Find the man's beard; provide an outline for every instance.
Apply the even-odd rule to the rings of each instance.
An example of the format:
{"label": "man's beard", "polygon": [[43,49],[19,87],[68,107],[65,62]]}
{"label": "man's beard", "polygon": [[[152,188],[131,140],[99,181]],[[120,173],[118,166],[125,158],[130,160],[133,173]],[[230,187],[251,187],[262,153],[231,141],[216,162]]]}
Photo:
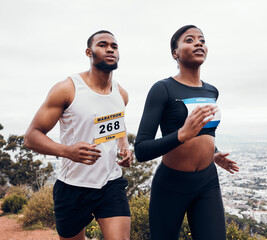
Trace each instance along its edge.
{"label": "man's beard", "polygon": [[100,70],[107,71],[112,71],[116,69],[117,69],[118,65],[117,63],[112,64],[108,64],[104,61],[100,62],[94,65],[94,66]]}
{"label": "man's beard", "polygon": [[[114,70],[117,69],[118,65],[118,63],[117,62],[113,64],[108,64],[104,61],[100,62],[94,65],[94,66],[100,70],[104,71],[108,71],[109,72]],[[94,59],[95,58],[98,56],[95,54],[96,53],[92,51],[92,55]]]}

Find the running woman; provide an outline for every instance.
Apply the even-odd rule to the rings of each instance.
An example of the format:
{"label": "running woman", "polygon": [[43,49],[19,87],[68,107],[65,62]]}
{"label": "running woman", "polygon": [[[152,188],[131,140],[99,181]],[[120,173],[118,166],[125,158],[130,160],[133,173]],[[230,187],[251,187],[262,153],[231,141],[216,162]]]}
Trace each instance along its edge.
{"label": "running woman", "polygon": [[[225,240],[226,238],[224,210],[215,162],[230,172],[238,171],[236,163],[227,158],[228,154],[215,151],[215,131],[220,121],[220,112],[217,106],[218,90],[213,86],[200,79],[200,68],[206,58],[208,51],[202,31],[194,25],[186,25],[175,32],[171,40],[171,53],[178,65],[180,71],[176,76],[170,77],[155,83],[150,90],[147,97],[135,144],[135,155],[140,162],[147,161],[162,156],[162,160],[156,171],[152,184],[150,201],[149,220],[152,240],[177,240],[182,222],[186,212],[192,234],[193,240]],[[159,125],[161,129],[162,138],[154,139]]]}

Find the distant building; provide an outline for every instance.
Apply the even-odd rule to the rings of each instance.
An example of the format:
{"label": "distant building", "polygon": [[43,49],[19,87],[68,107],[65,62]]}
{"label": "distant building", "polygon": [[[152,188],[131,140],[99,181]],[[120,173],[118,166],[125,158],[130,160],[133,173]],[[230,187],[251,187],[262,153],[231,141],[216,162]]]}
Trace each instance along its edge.
{"label": "distant building", "polygon": [[267,224],[267,211],[257,211],[253,210],[252,213],[252,218],[259,223],[261,223],[261,222],[265,224]]}

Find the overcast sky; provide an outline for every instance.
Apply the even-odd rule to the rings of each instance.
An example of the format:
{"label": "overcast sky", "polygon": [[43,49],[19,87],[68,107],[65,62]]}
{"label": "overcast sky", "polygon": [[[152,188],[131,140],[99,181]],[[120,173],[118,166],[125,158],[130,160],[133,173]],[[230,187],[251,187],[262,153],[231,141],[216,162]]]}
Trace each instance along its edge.
{"label": "overcast sky", "polygon": [[[209,51],[207,59],[201,70],[201,79],[216,86],[220,92],[218,103],[222,112],[222,120],[217,132],[224,135],[228,135],[250,139],[267,139],[267,73],[266,69],[267,61],[267,17],[266,13],[267,5],[266,0],[226,0],[222,1],[210,0],[194,1],[166,0],[162,1],[152,0],[105,0],[101,1],[81,0],[1,0],[0,11],[0,122],[5,128],[2,132],[6,137],[10,134],[24,134],[34,115],[44,100],[51,87],[56,83],[65,79],[71,74],[88,70],[89,66],[89,59],[85,56],[86,42],[91,34],[99,30],[104,29],[111,31],[115,36],[119,44],[120,56],[119,68],[114,72],[114,78],[129,92],[130,100],[126,112],[126,121],[128,132],[136,134],[143,109],[145,98],[152,84],[159,80],[177,74],[177,66],[171,56],[169,44],[172,34],[180,27],[187,24],[193,24],[197,26],[203,31]],[[55,140],[59,134],[57,128],[49,134]]]}

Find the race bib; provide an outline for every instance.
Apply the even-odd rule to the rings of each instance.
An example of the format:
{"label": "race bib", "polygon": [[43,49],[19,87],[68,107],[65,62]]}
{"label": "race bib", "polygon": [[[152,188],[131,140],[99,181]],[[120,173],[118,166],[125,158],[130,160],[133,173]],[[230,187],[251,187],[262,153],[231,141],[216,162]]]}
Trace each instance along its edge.
{"label": "race bib", "polygon": [[104,116],[95,117],[94,122],[94,140],[95,144],[98,144],[102,143],[122,137],[126,135],[125,129],[124,118],[124,112],[121,112],[117,113]]}
{"label": "race bib", "polygon": [[[185,105],[187,107],[188,113],[188,117],[192,112],[197,106],[201,106],[210,105],[217,106],[215,99],[211,98],[205,98],[200,97],[198,98],[194,98],[184,99],[183,101]],[[214,118],[214,119],[206,124],[203,128],[212,128],[217,127],[220,122],[221,116],[221,115],[220,111],[219,111],[215,113]]]}

